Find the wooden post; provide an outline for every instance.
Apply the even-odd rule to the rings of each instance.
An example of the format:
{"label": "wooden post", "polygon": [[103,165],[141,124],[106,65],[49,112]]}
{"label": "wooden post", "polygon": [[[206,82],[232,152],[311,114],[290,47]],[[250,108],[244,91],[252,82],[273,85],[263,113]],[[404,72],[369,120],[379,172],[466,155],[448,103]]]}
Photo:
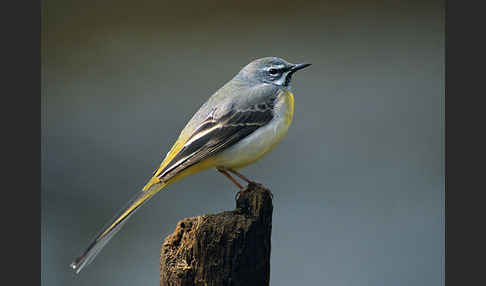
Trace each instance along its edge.
{"label": "wooden post", "polygon": [[250,183],[237,199],[235,210],[183,219],[178,222],[175,231],[165,239],[162,245],[160,260],[160,286],[191,286],[196,285],[213,286],[231,286],[249,285],[256,286],[268,286],[270,278],[270,262],[272,215],[273,209],[271,192],[260,184]]}

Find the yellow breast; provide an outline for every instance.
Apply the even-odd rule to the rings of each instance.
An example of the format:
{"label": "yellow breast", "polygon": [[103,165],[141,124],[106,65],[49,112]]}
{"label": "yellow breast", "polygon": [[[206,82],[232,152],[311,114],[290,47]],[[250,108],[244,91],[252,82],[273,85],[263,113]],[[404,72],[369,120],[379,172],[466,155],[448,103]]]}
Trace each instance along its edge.
{"label": "yellow breast", "polygon": [[287,103],[287,112],[285,118],[286,116],[286,122],[289,126],[291,124],[294,112],[294,97],[292,93],[290,91],[286,90],[285,93],[285,100]]}

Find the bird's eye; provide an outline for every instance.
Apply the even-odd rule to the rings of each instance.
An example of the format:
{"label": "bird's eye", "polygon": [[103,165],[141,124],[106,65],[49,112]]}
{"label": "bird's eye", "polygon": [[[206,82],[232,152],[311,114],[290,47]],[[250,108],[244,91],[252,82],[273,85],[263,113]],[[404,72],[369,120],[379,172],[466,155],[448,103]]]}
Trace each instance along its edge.
{"label": "bird's eye", "polygon": [[271,68],[268,70],[269,74],[274,75],[276,75],[278,72],[279,71],[275,68]]}

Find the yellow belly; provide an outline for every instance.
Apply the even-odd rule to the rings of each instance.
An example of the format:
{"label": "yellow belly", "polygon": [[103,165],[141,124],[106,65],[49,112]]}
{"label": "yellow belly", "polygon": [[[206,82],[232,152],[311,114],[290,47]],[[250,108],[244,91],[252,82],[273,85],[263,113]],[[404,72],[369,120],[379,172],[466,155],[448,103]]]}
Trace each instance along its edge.
{"label": "yellow belly", "polygon": [[292,121],[294,109],[294,102],[293,93],[286,91],[280,94],[274,106],[274,118],[266,125],[258,129],[247,137],[219,154],[214,157],[215,166],[224,169],[240,169],[256,161],[271,151],[285,136]]}

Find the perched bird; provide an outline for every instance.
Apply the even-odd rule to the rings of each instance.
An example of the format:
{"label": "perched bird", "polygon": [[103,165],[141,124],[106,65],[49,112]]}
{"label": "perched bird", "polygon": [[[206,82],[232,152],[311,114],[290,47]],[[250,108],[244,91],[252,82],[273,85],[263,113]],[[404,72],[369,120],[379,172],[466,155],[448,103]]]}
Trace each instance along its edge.
{"label": "perched bird", "polygon": [[199,109],[181,132],[177,140],[147,183],[129,203],[127,207],[107,225],[82,254],[70,264],[77,274],[91,262],[107,242],[117,233],[132,214],[158,192],[167,186],[187,176],[209,168],[215,168],[233,182],[241,191],[245,188],[231,176],[231,173],[250,183],[248,179],[236,171],[254,162],[272,150],[273,147],[281,141],[287,132],[292,120],[294,109],[294,98],[290,88],[291,77],[297,71],[309,66],[309,63],[292,64],[278,57],[267,57],[253,61],[240,70],[238,74],[212,95]]}

